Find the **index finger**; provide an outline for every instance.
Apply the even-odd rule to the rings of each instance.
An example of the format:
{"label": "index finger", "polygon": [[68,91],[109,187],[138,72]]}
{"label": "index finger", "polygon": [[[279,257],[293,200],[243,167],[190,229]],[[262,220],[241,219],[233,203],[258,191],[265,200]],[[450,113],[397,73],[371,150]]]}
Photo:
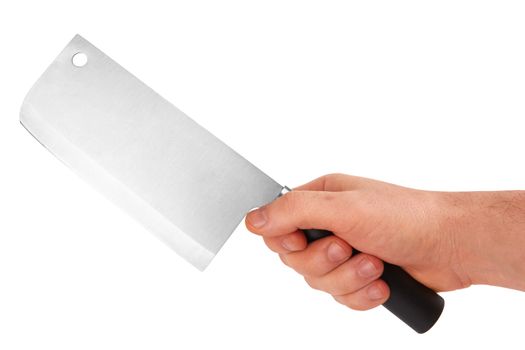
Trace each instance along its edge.
{"label": "index finger", "polygon": [[327,174],[307,183],[297,187],[293,190],[302,191],[326,191],[337,192],[344,191],[353,190],[373,181],[365,178],[343,174],[335,173],[333,174]]}

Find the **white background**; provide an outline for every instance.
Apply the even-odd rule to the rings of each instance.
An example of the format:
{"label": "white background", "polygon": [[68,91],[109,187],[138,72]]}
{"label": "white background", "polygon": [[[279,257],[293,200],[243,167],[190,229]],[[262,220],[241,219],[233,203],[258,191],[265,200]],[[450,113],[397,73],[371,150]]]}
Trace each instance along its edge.
{"label": "white background", "polygon": [[523,118],[525,114],[525,6],[519,1],[206,1],[48,1],[3,1],[0,12],[0,349],[132,349],[281,348],[312,349],[381,347],[413,349],[474,348],[522,348],[525,293],[481,286],[444,294],[448,305],[439,323],[426,335],[417,335],[383,308],[362,313],[343,308],[327,295],[309,289],[300,277],[285,268],[258,238],[240,226],[205,273],[197,271],[77,177],[34,140],[18,123],[18,110],[26,92],[74,34],[79,33],[280,182],[294,186],[328,172],[346,172],[419,188],[449,190],[525,189]]}

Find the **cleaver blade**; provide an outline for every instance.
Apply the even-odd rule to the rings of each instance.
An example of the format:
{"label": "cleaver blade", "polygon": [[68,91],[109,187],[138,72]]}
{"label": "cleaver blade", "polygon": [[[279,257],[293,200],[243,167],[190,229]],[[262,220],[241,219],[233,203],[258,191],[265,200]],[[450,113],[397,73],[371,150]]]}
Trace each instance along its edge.
{"label": "cleaver blade", "polygon": [[186,115],[82,37],[77,34],[58,56],[34,85],[25,98],[20,113],[20,122],[36,139],[76,173],[137,220],[185,259],[202,271],[207,266],[249,210],[272,201],[281,194],[283,187]]}

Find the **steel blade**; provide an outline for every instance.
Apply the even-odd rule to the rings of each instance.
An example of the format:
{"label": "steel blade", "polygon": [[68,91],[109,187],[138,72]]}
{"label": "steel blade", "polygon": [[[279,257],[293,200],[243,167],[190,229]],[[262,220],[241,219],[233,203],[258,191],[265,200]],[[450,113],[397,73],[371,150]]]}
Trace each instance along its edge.
{"label": "steel blade", "polygon": [[[83,38],[76,35],[27,94],[21,110],[20,121],[29,132],[58,158],[190,262],[201,270],[205,268],[237,226],[247,211],[274,200],[282,190],[281,186],[221,141],[199,125]],[[75,60],[81,55],[87,56],[87,63],[81,67]]]}

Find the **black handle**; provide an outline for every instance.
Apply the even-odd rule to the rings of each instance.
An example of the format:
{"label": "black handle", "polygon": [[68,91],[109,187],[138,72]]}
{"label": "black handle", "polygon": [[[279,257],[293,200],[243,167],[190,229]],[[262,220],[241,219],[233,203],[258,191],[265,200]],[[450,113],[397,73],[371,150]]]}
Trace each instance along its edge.
{"label": "black handle", "polygon": [[[419,333],[424,333],[432,327],[441,315],[444,307],[444,299],[434,291],[420,283],[413,278],[399,266],[394,265],[384,262],[384,271],[381,277],[388,285],[390,289],[390,298],[382,305],[412,328]],[[309,243],[333,234],[330,231],[311,229],[303,230]],[[361,253],[354,249],[354,254]]]}

